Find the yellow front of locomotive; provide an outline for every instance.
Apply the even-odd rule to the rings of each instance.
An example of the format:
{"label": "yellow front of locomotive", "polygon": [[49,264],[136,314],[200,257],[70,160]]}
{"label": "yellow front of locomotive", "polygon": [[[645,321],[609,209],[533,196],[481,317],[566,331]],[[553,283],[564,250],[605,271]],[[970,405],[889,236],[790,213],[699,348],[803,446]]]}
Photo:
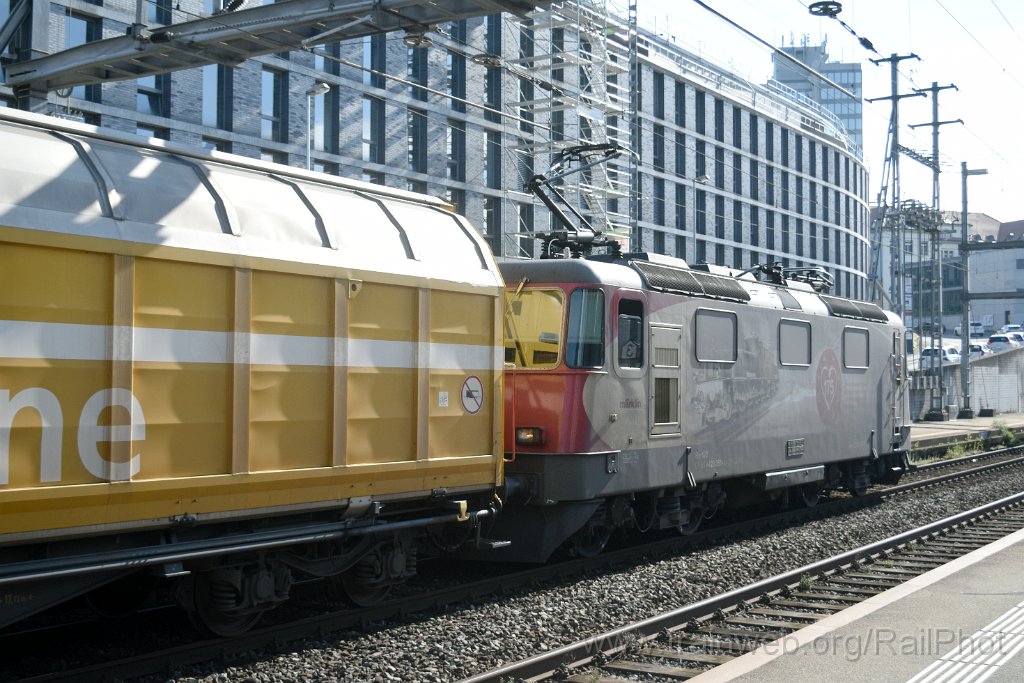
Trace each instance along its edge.
{"label": "yellow front of locomotive", "polygon": [[425,197],[353,184],[224,157],[217,161],[150,144],[140,148],[72,126],[10,112],[0,122],[0,292],[0,545],[172,525],[189,526],[328,510],[385,523],[390,509],[406,524],[451,509],[460,520],[489,501],[501,476],[500,275],[485,245],[464,220]]}

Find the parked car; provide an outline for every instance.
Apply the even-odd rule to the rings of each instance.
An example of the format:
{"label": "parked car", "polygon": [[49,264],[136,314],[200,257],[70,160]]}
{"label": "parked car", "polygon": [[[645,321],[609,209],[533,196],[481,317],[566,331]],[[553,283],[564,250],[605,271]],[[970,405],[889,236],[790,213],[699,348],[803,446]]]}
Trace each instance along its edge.
{"label": "parked car", "polygon": [[994,334],[989,338],[988,343],[992,351],[997,352],[1019,347],[1018,343],[1014,338],[1004,334]]}
{"label": "parked car", "polygon": [[969,356],[972,360],[984,357],[984,356],[991,355],[993,352],[987,342],[971,342],[969,345]]}
{"label": "parked car", "polygon": [[1024,330],[1020,324],[1006,324],[1001,327],[999,331],[1002,333],[1017,333],[1024,332]]}
{"label": "parked car", "polygon": [[930,347],[924,348],[921,353],[921,365],[924,367],[935,367],[935,362],[948,363],[960,363],[961,360],[959,350],[953,346],[940,347],[942,348]]}
{"label": "parked car", "polygon": [[1004,333],[1016,342],[1020,346],[1024,346],[1024,333],[1020,332],[1010,332]]}
{"label": "parked car", "polygon": [[[980,338],[985,336],[984,331],[984,327],[982,323],[975,321],[971,321],[969,324],[969,336],[972,338]],[[957,325],[954,330],[954,334],[959,337],[962,333],[961,326]]]}

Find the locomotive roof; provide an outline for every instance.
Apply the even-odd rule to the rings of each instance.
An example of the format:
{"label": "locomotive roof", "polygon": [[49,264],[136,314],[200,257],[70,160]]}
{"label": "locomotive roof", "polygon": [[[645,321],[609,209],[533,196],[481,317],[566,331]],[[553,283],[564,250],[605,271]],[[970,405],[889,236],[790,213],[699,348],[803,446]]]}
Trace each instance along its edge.
{"label": "locomotive roof", "polygon": [[361,277],[362,272],[432,280],[469,286],[501,287],[496,264],[482,237],[441,199],[272,163],[152,140],[24,112],[0,109],[0,227],[28,230],[50,244],[71,236],[88,240],[100,250],[111,249],[109,240],[134,244],[131,250],[143,254],[154,248],[174,248],[190,260],[225,260],[248,267],[272,260],[278,269],[302,271],[327,269],[337,277]]}
{"label": "locomotive roof", "polygon": [[502,261],[499,265],[507,284],[513,286],[524,277],[536,282],[597,284],[676,293],[701,298],[726,300],[759,306],[899,325],[898,317],[873,304],[816,293],[809,285],[798,282],[791,286],[762,282],[747,274],[741,276],[729,269],[712,266],[689,267],[683,260],[656,254],[637,253],[618,256],[600,256],[587,258]]}

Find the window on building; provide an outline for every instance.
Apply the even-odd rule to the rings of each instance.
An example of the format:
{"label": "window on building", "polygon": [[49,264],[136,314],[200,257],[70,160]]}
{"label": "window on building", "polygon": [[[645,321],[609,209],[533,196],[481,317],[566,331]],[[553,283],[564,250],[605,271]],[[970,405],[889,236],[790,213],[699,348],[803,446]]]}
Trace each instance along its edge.
{"label": "window on building", "polygon": [[[98,18],[79,14],[72,12],[67,17],[65,44],[66,49],[102,39],[102,21]],[[101,102],[101,89],[100,84],[74,86],[71,92],[71,97],[86,100],[92,102]],[[9,0],[0,0],[0,3],[7,5]]]}
{"label": "window on building", "polygon": [[407,114],[407,139],[408,167],[410,171],[421,173],[427,173],[427,113],[422,110],[410,108]]}
{"label": "window on building", "polygon": [[421,101],[427,101],[428,97],[428,91],[422,88],[428,85],[428,52],[426,48],[409,48],[407,58],[407,79],[412,85],[409,86],[409,94],[413,99]]}
{"label": "window on building", "polygon": [[735,194],[742,194],[742,158],[740,154],[734,153],[732,158],[733,164],[733,177],[732,181],[733,187],[732,189]]}
{"label": "window on building", "polygon": [[751,154],[755,156],[759,155],[759,131],[758,118],[756,114],[750,112],[749,119],[749,128],[750,150]]}
{"label": "window on building", "polygon": [[653,130],[653,140],[652,165],[655,170],[661,172],[665,172],[665,130],[663,125],[654,125]]}
{"label": "window on building", "polygon": [[[447,90],[452,96],[450,107],[455,111],[466,112],[466,106],[464,102],[466,96],[466,56],[458,52],[449,51],[446,56],[447,84]],[[465,45],[467,41],[467,27],[466,20],[452,22],[450,29],[452,40],[458,46]]]}
{"label": "window on building", "polygon": [[697,133],[702,135],[706,134],[705,105],[705,93],[700,90],[696,91],[695,105],[696,127]]}
{"label": "window on building", "polygon": [[[501,121],[500,111],[502,103],[501,91],[502,87],[502,68],[498,66],[492,66],[486,68],[484,85],[486,106],[493,111],[485,111],[485,118],[490,121],[497,122]],[[485,16],[484,23],[485,53],[500,55],[502,48],[502,20],[500,14]]]}
{"label": "window on building", "polygon": [[484,162],[486,181],[488,187],[496,189],[502,189],[502,178],[501,133],[496,131],[487,131]]}
{"label": "window on building", "polygon": [[732,143],[734,147],[742,149],[742,110],[733,104],[732,109]]}
{"label": "window on building", "polygon": [[742,225],[743,227],[743,218],[742,203],[738,200],[733,200],[733,241],[739,244],[743,242]]}
{"label": "window on building", "polygon": [[714,107],[715,129],[714,136],[716,141],[720,142],[724,142],[724,130],[725,126],[724,121],[724,102],[718,98],[714,98]]}
{"label": "window on building", "polygon": [[685,127],[686,112],[685,85],[682,81],[675,81],[674,92],[675,120],[675,124],[681,127]]}
{"label": "window on building", "polygon": [[749,210],[750,238],[749,244],[752,246],[759,246],[759,232],[760,228],[759,219],[759,208],[755,205],[750,205]]}
{"label": "window on building", "polygon": [[149,0],[145,5],[147,9],[147,18],[150,25],[158,24],[161,25],[167,25],[172,22],[171,13],[172,4],[170,0]]}
{"label": "window on building", "polygon": [[374,163],[384,163],[384,137],[385,133],[384,120],[384,103],[379,98],[364,96],[362,102],[362,157],[363,161]]}
{"label": "window on building", "polygon": [[287,73],[265,67],[262,71],[260,121],[261,119],[261,135],[263,139],[281,142],[287,142]]}
{"label": "window on building", "polygon": [[765,151],[766,157],[769,162],[774,161],[774,123],[766,121],[765,126]]}
{"label": "window on building", "polygon": [[202,125],[212,127],[227,131],[232,130],[231,104],[233,100],[233,81],[234,69],[222,65],[212,64],[202,67],[203,88],[202,93]]}
{"label": "window on building", "polygon": [[[665,181],[659,177],[653,178],[653,214],[652,218],[653,222],[659,225],[665,225]],[[662,250],[657,253],[664,253],[662,244]]]}
{"label": "window on building", "polygon": [[717,195],[715,197],[715,237],[721,239],[725,239],[725,202],[724,197]]}
{"label": "window on building", "polygon": [[696,193],[695,221],[697,234],[703,235],[707,234],[706,199],[707,192],[699,189]]}
{"label": "window on building", "polygon": [[697,140],[695,144],[695,175],[698,179],[707,175],[705,142],[702,140]]}
{"label": "window on building", "polygon": [[751,199],[755,201],[759,200],[759,164],[755,159],[751,159],[749,163],[750,186],[750,190],[749,194]]}
{"label": "window on building", "polygon": [[362,53],[363,83],[371,87],[378,88],[386,88],[386,79],[384,75],[387,69],[386,58],[386,49],[385,34],[374,34],[362,38]]}
{"label": "window on building", "polygon": [[686,170],[685,138],[685,134],[677,131],[675,134],[674,155],[675,173],[678,176],[685,176]]}
{"label": "window on building", "polygon": [[446,141],[447,179],[458,181],[466,181],[466,136],[463,122],[455,120],[449,120],[447,130]]}
{"label": "window on building", "polygon": [[653,92],[652,103],[654,117],[661,119],[665,119],[665,89],[664,74],[655,70],[652,80],[652,88]]}
{"label": "window on building", "polygon": [[724,189],[725,183],[724,148],[716,146],[715,149],[715,173],[714,180],[716,188],[720,189]]}
{"label": "window on building", "polygon": [[675,238],[675,254],[677,258],[684,259],[686,258],[686,241],[685,237],[681,235],[677,235]]}
{"label": "window on building", "polygon": [[167,74],[159,74],[138,78],[136,82],[137,92],[137,112],[144,114],[162,117],[167,116],[167,107],[168,101],[167,92],[171,77]]}
{"label": "window on building", "polygon": [[686,230],[686,190],[685,185],[675,184],[675,229],[682,231]]}

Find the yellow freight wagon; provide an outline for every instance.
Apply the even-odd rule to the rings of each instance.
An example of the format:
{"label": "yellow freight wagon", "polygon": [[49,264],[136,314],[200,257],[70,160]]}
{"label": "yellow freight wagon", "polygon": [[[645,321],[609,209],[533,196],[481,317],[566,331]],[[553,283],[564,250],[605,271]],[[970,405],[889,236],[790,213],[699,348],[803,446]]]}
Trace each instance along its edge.
{"label": "yellow freight wagon", "polygon": [[[180,600],[210,631],[228,633],[248,628],[264,610],[285,600],[294,575],[338,576],[356,602],[371,602],[413,572],[424,537],[472,538],[479,518],[491,514],[501,475],[501,278],[484,240],[439,199],[223,154],[202,152],[20,112],[0,112],[0,627],[99,585],[172,578]],[[104,596],[139,591],[104,590]]]}

